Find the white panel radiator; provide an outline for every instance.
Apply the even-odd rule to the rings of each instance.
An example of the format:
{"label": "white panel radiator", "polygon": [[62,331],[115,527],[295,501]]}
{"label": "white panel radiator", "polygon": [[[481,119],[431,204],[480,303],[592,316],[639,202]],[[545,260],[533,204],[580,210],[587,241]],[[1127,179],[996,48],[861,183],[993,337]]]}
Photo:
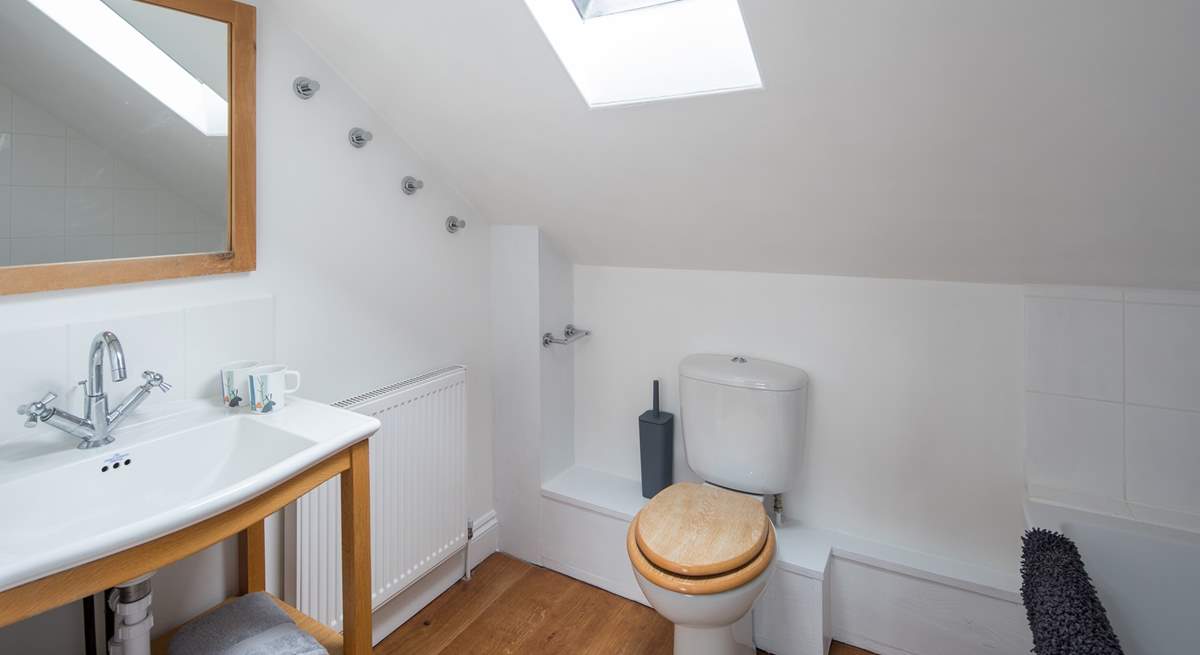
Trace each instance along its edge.
{"label": "white panel radiator", "polygon": [[[466,479],[466,376],[464,367],[442,369],[339,402],[334,405],[378,418],[383,426],[370,440],[371,547],[372,551],[372,609],[379,607],[465,546],[467,542]],[[294,541],[284,562],[292,578],[286,582],[297,609],[340,631],[342,621],[339,483],[336,477],[299,499],[286,520],[289,531],[294,524]]]}

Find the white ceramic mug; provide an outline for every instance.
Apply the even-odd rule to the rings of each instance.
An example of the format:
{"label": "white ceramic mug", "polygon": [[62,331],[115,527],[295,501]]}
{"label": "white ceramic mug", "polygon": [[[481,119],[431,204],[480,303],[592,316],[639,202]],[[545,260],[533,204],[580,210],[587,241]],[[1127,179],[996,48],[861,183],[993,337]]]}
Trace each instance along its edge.
{"label": "white ceramic mug", "polygon": [[254,360],[239,360],[224,364],[219,369],[219,379],[222,402],[226,407],[235,408],[246,407],[249,401],[249,389],[248,372],[261,364]]}
{"label": "white ceramic mug", "polygon": [[[300,387],[300,374],[282,365],[266,365],[253,368],[248,372],[250,407],[252,412],[264,414],[278,411],[286,405],[286,396],[296,392]],[[294,386],[289,388],[286,381],[288,376],[293,376],[295,381]]]}

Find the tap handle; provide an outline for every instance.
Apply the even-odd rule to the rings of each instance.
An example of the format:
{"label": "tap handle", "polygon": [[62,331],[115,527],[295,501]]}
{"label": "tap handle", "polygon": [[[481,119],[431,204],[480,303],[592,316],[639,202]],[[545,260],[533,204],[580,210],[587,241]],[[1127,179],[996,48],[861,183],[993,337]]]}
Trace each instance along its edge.
{"label": "tap handle", "polygon": [[161,391],[165,393],[171,389],[173,386],[166,382],[160,373],[148,370],[143,372],[143,377],[146,381],[145,385],[147,388],[152,387],[158,387]]}
{"label": "tap handle", "polygon": [[32,428],[36,426],[38,420],[45,412],[48,407],[58,396],[54,393],[48,391],[42,399],[33,403],[20,405],[17,409],[18,414],[24,415],[27,419],[24,424],[25,428]]}

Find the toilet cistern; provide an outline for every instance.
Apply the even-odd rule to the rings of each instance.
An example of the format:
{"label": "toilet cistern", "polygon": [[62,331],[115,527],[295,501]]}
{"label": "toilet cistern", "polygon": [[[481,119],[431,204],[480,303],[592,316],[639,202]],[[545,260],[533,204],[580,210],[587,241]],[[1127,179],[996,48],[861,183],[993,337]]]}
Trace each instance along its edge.
{"label": "toilet cistern", "polygon": [[746,616],[771,577],[776,557],[775,528],[764,511],[763,496],[788,492],[796,478],[806,422],[808,376],[803,370],[776,362],[736,355],[696,354],[683,358],[679,367],[682,436],[689,466],[706,484],[677,483],[658,493],[632,518],[625,545],[638,584],[652,607],[674,624],[674,652],[692,655],[753,655],[753,646],[736,641],[732,626]]}
{"label": "toilet cistern", "polygon": [[83,418],[50,406],[58,395],[50,391],[38,401],[17,408],[18,413],[26,417],[25,427],[34,428],[39,421],[50,425],[80,439],[79,449],[88,449],[102,446],[114,442],[111,431],[147,398],[155,387],[166,393],[171,387],[160,373],[148,370],[143,373],[144,382],[127,395],[115,409],[109,411],[107,394],[104,389],[103,371],[105,351],[109,356],[112,382],[119,382],[126,379],[125,355],[120,340],[112,331],[103,331],[95,336],[89,349],[87,379],[80,382],[86,392]]}

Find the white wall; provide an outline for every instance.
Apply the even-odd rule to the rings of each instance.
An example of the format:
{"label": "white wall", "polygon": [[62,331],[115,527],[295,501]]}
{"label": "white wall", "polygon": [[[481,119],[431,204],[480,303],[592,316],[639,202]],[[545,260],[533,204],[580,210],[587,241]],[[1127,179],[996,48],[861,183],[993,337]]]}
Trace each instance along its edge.
{"label": "white wall", "polygon": [[492,340],[494,356],[494,464],[496,507],[500,532],[500,550],[539,565],[542,561],[541,539],[543,520],[541,509],[541,484],[573,464],[574,358],[570,347],[541,347],[541,335],[550,331],[559,336],[573,314],[572,298],[573,288],[572,266],[536,226],[505,225],[492,227]]}
{"label": "white wall", "polygon": [[[545,482],[574,464],[574,385],[575,375],[573,346],[555,345],[540,349],[541,429],[542,464],[540,481]],[[548,332],[561,337],[566,324],[573,322],[574,310],[573,299],[574,283],[572,263],[561,255],[546,235],[539,232],[538,250],[539,296],[539,335]]]}
{"label": "white wall", "polygon": [[541,371],[538,335],[540,306],[538,261],[539,237],[536,226],[492,226],[491,233],[491,315],[493,362],[493,408],[495,505],[500,528],[500,550],[534,563],[540,562],[538,541],[541,459]]}
{"label": "white wall", "polygon": [[[393,131],[302,40],[283,26],[272,3],[259,5],[258,78],[258,224],[259,244],[257,273],[0,298],[0,332],[22,331],[45,324],[94,321],[271,295],[275,300],[274,342],[276,358],[304,372],[304,396],[327,402],[448,363],[469,365],[469,512],[479,517],[492,508],[488,223],[440,180],[428,175],[427,168]],[[78,628],[80,611],[74,603],[56,612],[57,619],[41,618],[0,630],[0,652],[44,653],[79,652],[41,639],[67,635]],[[197,561],[190,573],[174,584],[159,581],[155,596],[191,593],[195,580],[228,575],[230,562]],[[290,81],[301,73],[320,80],[323,88],[314,99],[302,103],[291,93]],[[346,144],[346,130],[360,124],[376,133],[373,143],[360,151]],[[426,178],[426,188],[412,198],[399,192],[399,180],[407,173]],[[452,236],[445,231],[442,221],[451,212],[470,220],[470,228]],[[233,323],[213,337],[235,340],[249,327]],[[18,395],[44,392],[45,381],[32,375]],[[131,358],[145,342],[128,329],[125,346]],[[20,429],[19,418],[8,409],[0,429]],[[163,616],[159,625],[167,628],[174,617]]]}
{"label": "white wall", "polygon": [[1200,294],[1106,288],[1030,287],[1026,293],[1027,364],[1026,403],[1028,442],[1026,460],[1029,494],[1080,508],[1200,531],[1200,330]]}
{"label": "white wall", "polygon": [[[1010,572],[1016,570],[1022,530],[1022,372],[1021,288],[1014,286],[789,275],[576,266],[574,299],[576,322],[596,333],[576,346],[575,464],[639,479],[636,418],[648,405],[648,380],[662,377],[664,409],[678,411],[677,362],[691,352],[739,353],[803,367],[811,376],[809,423],[804,465],[786,502],[786,514],[808,524]],[[691,478],[676,429],[676,478]]]}

